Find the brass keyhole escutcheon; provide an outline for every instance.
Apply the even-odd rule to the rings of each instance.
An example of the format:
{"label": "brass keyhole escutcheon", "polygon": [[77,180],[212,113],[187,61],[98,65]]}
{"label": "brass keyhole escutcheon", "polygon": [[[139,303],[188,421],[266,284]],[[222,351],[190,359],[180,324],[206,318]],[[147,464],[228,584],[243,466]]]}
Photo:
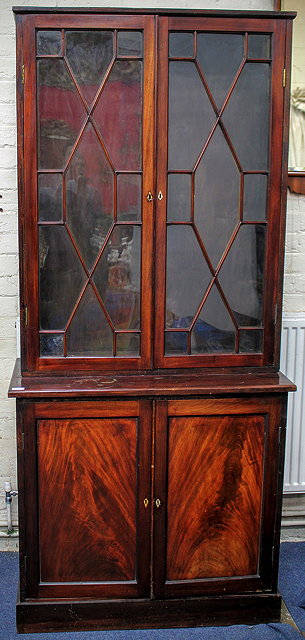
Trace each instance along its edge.
{"label": "brass keyhole escutcheon", "polygon": [[158,497],[155,501],[155,504],[156,508],[160,508],[161,504],[161,502],[159,498]]}
{"label": "brass keyhole escutcheon", "polygon": [[146,197],[149,203],[150,202],[153,200],[153,196],[151,192],[149,191]]}
{"label": "brass keyhole escutcheon", "polygon": [[158,196],[157,196],[160,201],[163,199],[163,195],[161,191],[159,191]]}
{"label": "brass keyhole escutcheon", "polygon": [[144,507],[147,508],[149,503],[149,501],[146,497],[143,502],[144,502]]}

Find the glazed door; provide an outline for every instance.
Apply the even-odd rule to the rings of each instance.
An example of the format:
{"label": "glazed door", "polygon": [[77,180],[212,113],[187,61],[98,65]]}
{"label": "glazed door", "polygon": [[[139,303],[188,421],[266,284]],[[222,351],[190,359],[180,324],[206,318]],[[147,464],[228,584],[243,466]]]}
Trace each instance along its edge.
{"label": "glazed door", "polygon": [[154,556],[154,593],[156,597],[194,596],[209,593],[233,593],[272,588],[272,553],[273,535],[272,524],[276,508],[278,441],[280,421],[280,400],[267,398],[257,399],[170,400],[158,403],[156,412],[155,497],[154,515],[155,523]]}
{"label": "glazed door", "polygon": [[152,16],[41,15],[26,17],[24,24],[24,65],[25,69],[24,102],[25,187],[24,192],[26,242],[24,251],[26,287],[23,304],[27,311],[24,320],[25,339],[23,343],[28,370],[111,369],[133,369],[149,367],[151,363],[151,313],[152,289],[151,272],[152,250],[152,203],[145,197],[153,188],[153,138],[154,20]]}
{"label": "glazed door", "polygon": [[[38,494],[37,516],[27,504],[26,549],[32,559],[27,577],[27,597],[56,598],[68,597],[117,598],[128,598],[150,596],[150,435],[151,429],[150,404],[145,401],[108,402],[69,402],[41,403],[27,409],[28,414],[25,438],[25,452],[37,446],[37,489],[34,485],[35,470],[32,462],[26,476],[25,500],[33,505]],[[34,540],[39,540],[38,547],[31,548]]]}
{"label": "glazed door", "polygon": [[157,241],[158,245],[156,271],[157,293],[155,358],[157,365],[164,367],[260,365],[273,363],[279,262],[278,245],[281,232],[278,195],[281,186],[282,166],[279,160],[282,156],[283,88],[282,78],[285,61],[283,54],[284,26],[274,19],[263,23],[253,19],[240,19],[237,30],[233,19],[223,19],[221,24],[214,18],[185,18],[182,29],[179,18],[160,18],[160,40],[163,44],[159,70],[159,85],[158,126],[162,136],[158,149]]}

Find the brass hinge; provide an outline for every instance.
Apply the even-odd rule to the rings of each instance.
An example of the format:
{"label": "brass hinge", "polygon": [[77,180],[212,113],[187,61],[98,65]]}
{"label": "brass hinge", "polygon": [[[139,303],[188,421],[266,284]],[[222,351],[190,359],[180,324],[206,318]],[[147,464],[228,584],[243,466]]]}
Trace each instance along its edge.
{"label": "brass hinge", "polygon": [[274,325],[278,324],[277,323],[278,311],[278,306],[277,302],[275,306],[274,321]]}
{"label": "brass hinge", "polygon": [[283,69],[282,84],[283,88],[287,87],[286,86],[286,68]]}
{"label": "brass hinge", "polygon": [[28,311],[28,307],[24,307],[24,322],[25,326],[28,326],[28,318],[29,316]]}
{"label": "brass hinge", "polygon": [[25,80],[25,66],[26,65],[22,64],[22,84],[24,84]]}

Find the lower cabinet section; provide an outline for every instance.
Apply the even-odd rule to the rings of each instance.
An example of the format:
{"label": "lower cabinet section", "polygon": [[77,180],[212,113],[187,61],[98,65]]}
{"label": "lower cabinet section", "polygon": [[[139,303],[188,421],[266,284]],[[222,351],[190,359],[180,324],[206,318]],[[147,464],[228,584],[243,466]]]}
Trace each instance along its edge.
{"label": "lower cabinet section", "polygon": [[200,397],[195,399],[83,400],[32,401],[18,399],[19,469],[21,532],[21,564],[20,597],[17,611],[18,631],[34,631],[63,629],[130,628],[259,622],[279,619],[280,599],[276,594],[278,555],[278,521],[281,489],[278,472],[281,468],[283,419],[287,394],[268,394],[255,397]]}

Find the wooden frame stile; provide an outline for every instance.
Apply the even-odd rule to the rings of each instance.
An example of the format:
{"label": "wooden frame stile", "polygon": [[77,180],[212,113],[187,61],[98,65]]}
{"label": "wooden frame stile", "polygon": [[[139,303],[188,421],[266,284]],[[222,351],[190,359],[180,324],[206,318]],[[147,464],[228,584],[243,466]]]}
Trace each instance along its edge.
{"label": "wooden frame stile", "polygon": [[277,369],[279,369],[280,363],[280,347],[282,323],[282,310],[283,302],[281,292],[283,287],[284,269],[285,245],[286,219],[287,197],[288,175],[288,158],[289,136],[289,121],[290,99],[291,70],[292,44],[292,36],[293,22],[287,20],[285,24],[285,61],[284,59],[285,79],[282,75],[283,94],[283,140],[282,157],[281,178],[280,201],[279,209],[281,218],[279,241],[278,275],[276,284],[278,292],[276,302],[275,332],[274,355],[274,363]]}
{"label": "wooden frame stile", "polygon": [[[266,258],[266,271],[268,268],[270,275],[270,285],[266,277],[264,297],[266,313],[264,349],[266,353],[266,359],[265,364],[269,364],[278,368],[279,362],[281,319],[281,299],[278,294],[279,275],[283,269],[282,255],[279,255],[281,244],[284,243],[286,204],[286,199],[281,188],[283,172],[283,161],[282,138],[288,118],[289,108],[285,102],[285,89],[283,85],[283,71],[286,65],[286,56],[285,45],[287,24],[276,23],[273,38],[272,56],[273,60],[272,64],[273,68],[271,90],[271,99],[272,109],[270,127],[270,152],[271,156],[270,171],[269,198],[270,231],[268,235],[268,242]],[[272,301],[270,305],[270,290],[272,294]]]}

